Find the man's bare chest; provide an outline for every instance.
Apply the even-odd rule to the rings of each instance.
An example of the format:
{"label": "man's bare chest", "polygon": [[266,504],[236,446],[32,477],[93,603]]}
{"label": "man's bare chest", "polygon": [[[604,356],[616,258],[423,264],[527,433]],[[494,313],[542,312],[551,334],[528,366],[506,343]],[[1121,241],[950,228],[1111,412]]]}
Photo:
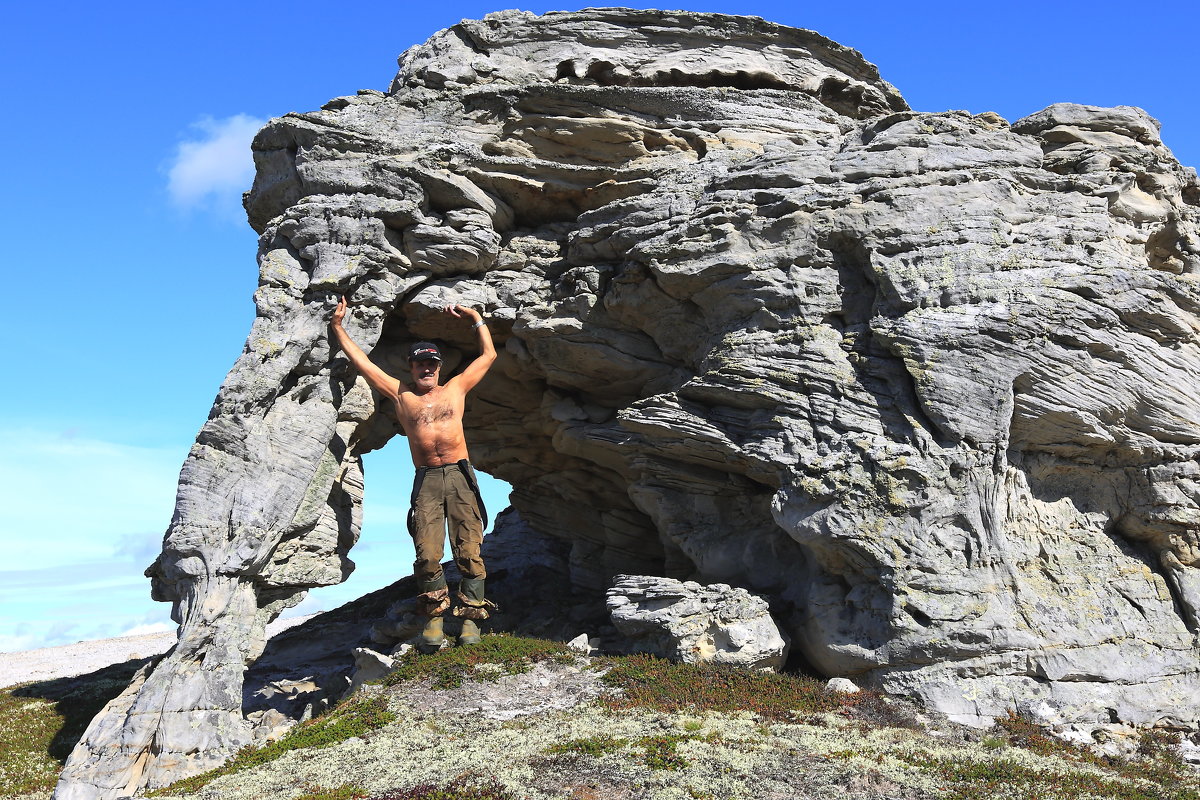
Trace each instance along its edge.
{"label": "man's bare chest", "polygon": [[455,416],[455,409],[448,403],[434,403],[427,405],[421,405],[411,411],[410,418],[413,424],[417,426],[435,425],[451,419]]}
{"label": "man's bare chest", "polygon": [[409,396],[404,398],[399,405],[401,413],[406,425],[415,428],[430,426],[440,426],[459,416],[459,412],[451,398],[440,395],[435,397]]}

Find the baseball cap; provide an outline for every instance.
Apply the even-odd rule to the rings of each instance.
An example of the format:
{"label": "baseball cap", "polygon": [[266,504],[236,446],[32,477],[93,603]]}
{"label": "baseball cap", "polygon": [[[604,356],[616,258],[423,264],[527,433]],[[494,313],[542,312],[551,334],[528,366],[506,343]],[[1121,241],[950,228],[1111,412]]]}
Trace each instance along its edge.
{"label": "baseball cap", "polygon": [[410,348],[408,358],[409,362],[428,359],[435,360],[441,362],[443,359],[437,346],[430,342],[420,342],[413,344]]}

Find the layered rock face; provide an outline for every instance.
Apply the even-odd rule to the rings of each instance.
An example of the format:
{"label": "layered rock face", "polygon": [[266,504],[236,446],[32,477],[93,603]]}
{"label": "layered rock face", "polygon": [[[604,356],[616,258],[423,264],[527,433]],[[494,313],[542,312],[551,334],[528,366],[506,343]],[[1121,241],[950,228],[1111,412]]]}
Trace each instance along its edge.
{"label": "layered rock face", "polygon": [[1056,105],[1010,125],[995,114],[914,112],[860,55],[814,34],[748,18],[652,11],[597,10],[539,16],[509,11],[457,25],[404,54],[389,93],[367,91],[270,122],[254,141],[258,175],[245,207],[260,237],[258,317],[182,472],[176,512],[152,576],[157,597],[175,603],[181,642],[143,682],[97,719],[68,764],[58,798],[108,797],[209,767],[248,739],[240,704],[243,666],[260,652],[263,624],[311,587],[342,581],[358,530],[363,479],[359,456],[395,436],[396,422],[330,346],[325,324],[340,293],[354,305],[347,329],[385,370],[403,376],[405,345],[418,338],[442,341],[452,356],[443,372],[473,355],[470,330],[436,311],[448,301],[484,308],[502,356],[468,403],[467,432],[476,466],[514,484],[512,503],[533,528],[571,541],[571,580],[599,590],[618,572],[726,582],[767,596],[794,649],[823,673],[918,696],[959,719],[978,722],[1026,700],[1045,700],[1068,718],[1141,723],[1200,717],[1196,632],[1200,625],[1200,237],[1200,182],[1162,146],[1155,121],[1139,109]]}

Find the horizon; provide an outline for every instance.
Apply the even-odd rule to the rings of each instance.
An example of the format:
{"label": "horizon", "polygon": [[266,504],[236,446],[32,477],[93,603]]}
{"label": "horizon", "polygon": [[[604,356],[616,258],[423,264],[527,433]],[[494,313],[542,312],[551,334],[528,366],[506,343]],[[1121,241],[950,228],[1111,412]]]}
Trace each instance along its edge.
{"label": "horizon", "polygon": [[[240,352],[253,320],[257,237],[246,222],[239,200],[254,178],[248,142],[268,118],[310,109],[363,88],[388,88],[400,52],[464,18],[477,18],[499,7],[471,1],[440,10],[369,3],[338,11],[308,0],[248,8],[225,1],[181,10],[140,2],[63,13],[27,6],[16,9],[4,37],[2,81],[21,109],[2,134],[12,161],[4,216],[13,265],[9,277],[22,288],[15,305],[18,362],[2,402],[0,475],[5,489],[0,536],[10,555],[0,574],[0,653],[174,629],[169,604],[152,602],[142,571],[156,556],[172,512],[178,471],[228,369]],[[1158,47],[1152,60],[1140,52],[1161,41],[1164,16],[1193,31],[1200,12],[1181,3],[1151,3],[1131,18],[1125,4],[1090,3],[1085,10],[1019,1],[1002,9],[965,8],[945,1],[905,6],[871,1],[848,14],[832,8],[730,1],[690,3],[687,10],[754,14],[770,21],[810,29],[862,53],[917,111],[995,111],[1012,123],[1055,102],[1140,106],[1162,123],[1163,141],[1186,167],[1200,165],[1200,107],[1169,77],[1196,74],[1185,47]],[[366,456],[367,488],[362,537],[349,556],[359,567],[346,584],[315,590],[285,617],[327,610],[411,574],[412,546],[404,527],[412,472],[406,447],[395,445]],[[493,520],[506,505],[507,485],[489,480],[484,493]],[[530,3],[529,11],[550,11],[550,3]]]}

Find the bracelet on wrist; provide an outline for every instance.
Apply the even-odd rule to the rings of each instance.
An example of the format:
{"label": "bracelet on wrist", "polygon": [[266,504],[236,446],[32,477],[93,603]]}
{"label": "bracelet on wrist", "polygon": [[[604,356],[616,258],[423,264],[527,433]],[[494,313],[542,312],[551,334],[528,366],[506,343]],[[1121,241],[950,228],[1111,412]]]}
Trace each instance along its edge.
{"label": "bracelet on wrist", "polygon": [[482,327],[486,324],[485,320],[481,319],[472,325],[472,329],[477,329]]}

